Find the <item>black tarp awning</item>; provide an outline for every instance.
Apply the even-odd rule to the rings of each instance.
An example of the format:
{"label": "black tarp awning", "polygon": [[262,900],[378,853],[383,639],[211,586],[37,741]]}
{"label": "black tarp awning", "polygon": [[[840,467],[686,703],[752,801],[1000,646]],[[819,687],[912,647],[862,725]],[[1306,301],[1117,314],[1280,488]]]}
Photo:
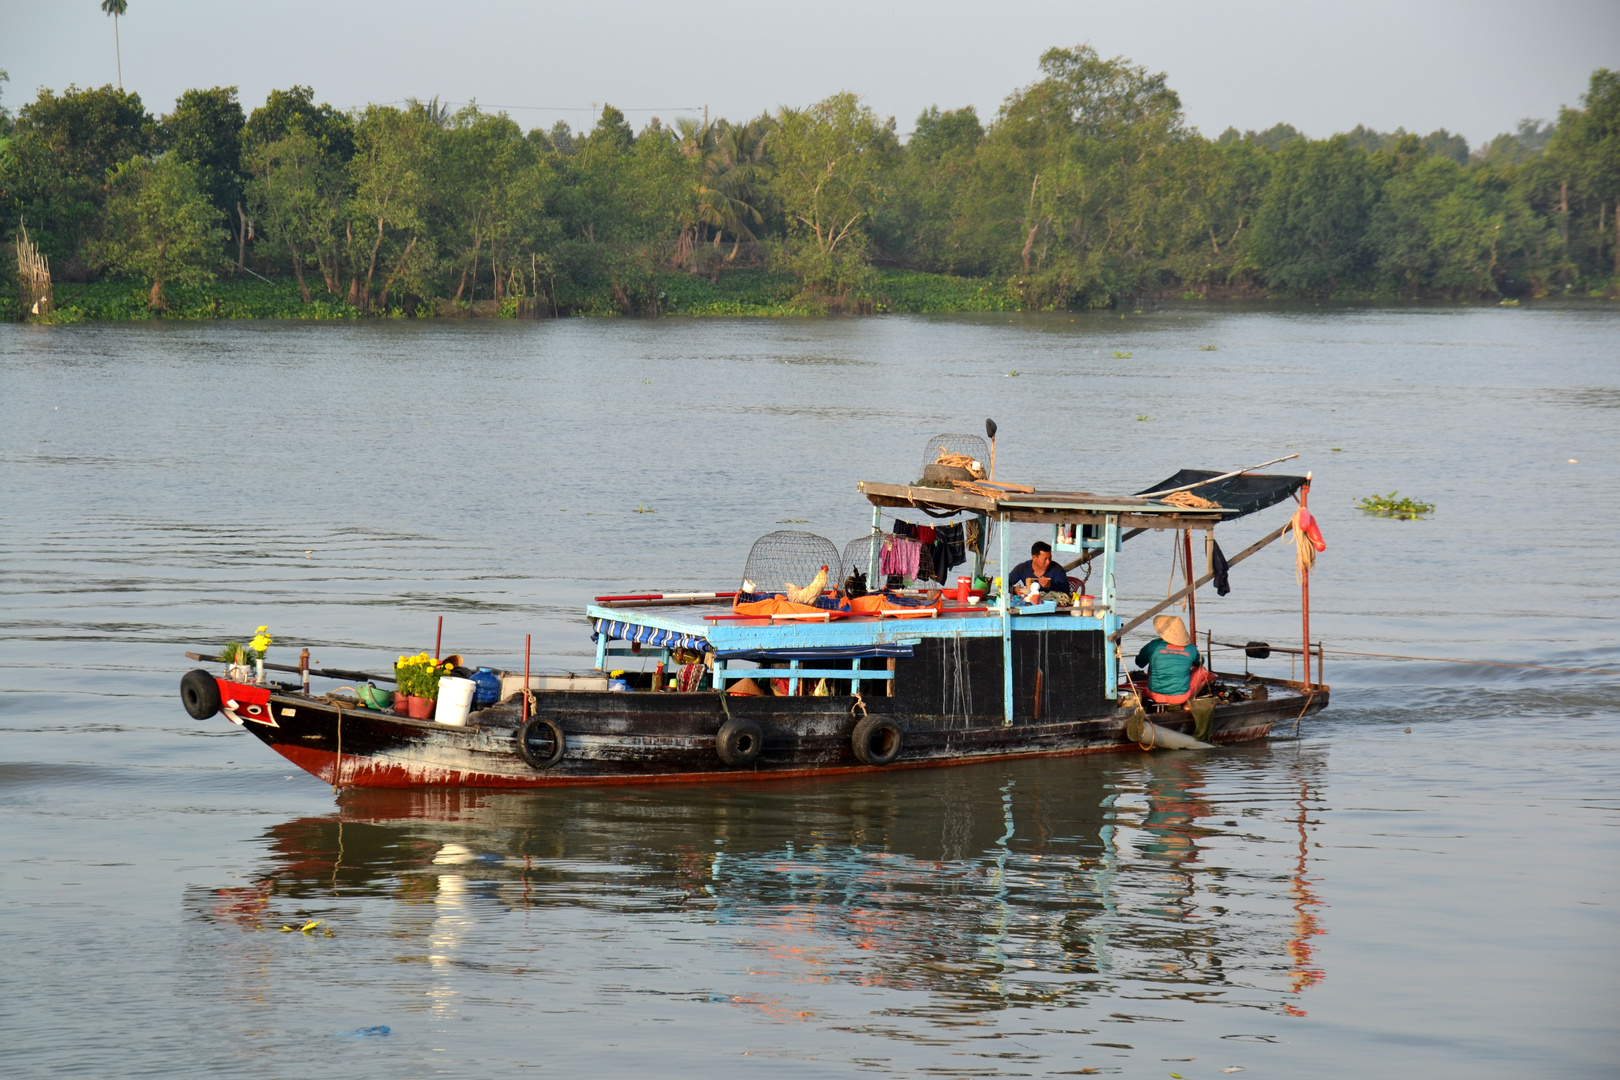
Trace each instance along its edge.
{"label": "black tarp awning", "polygon": [[[1290,497],[1307,482],[1305,477],[1270,474],[1242,474],[1192,488],[1192,494],[1218,503],[1224,508],[1239,511],[1225,519],[1232,520],[1272,506]],[[1143,496],[1184,487],[1222,475],[1219,471],[1184,469],[1136,494]]]}

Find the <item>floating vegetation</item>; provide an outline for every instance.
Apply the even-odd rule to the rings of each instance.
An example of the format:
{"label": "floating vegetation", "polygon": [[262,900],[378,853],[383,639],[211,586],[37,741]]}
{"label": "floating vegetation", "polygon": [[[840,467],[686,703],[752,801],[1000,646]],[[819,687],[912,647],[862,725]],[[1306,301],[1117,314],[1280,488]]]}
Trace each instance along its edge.
{"label": "floating vegetation", "polygon": [[1127,359],[1132,358],[1132,353],[1127,351],[1127,352],[1114,351],[1112,355],[1116,359]]}
{"label": "floating vegetation", "polygon": [[1199,347],[1200,351],[1217,351],[1217,346],[1213,345],[1204,345]]}
{"label": "floating vegetation", "polygon": [[1331,452],[1342,452],[1343,448],[1338,447],[1330,448]]}
{"label": "floating vegetation", "polygon": [[1153,418],[1145,414],[1138,414],[1135,419],[1140,422],[1152,422]]}
{"label": "floating vegetation", "polygon": [[655,509],[644,507],[639,501],[637,505],[632,511],[639,514],[656,513]]}
{"label": "floating vegetation", "polygon": [[1417,520],[1435,509],[1434,504],[1424,503],[1408,498],[1397,498],[1399,492],[1393,491],[1386,496],[1372,496],[1361,499],[1357,504],[1358,509],[1371,514],[1406,520]]}
{"label": "floating vegetation", "polygon": [[1018,370],[1014,370],[1010,372],[1004,377],[1017,377],[1021,374]]}

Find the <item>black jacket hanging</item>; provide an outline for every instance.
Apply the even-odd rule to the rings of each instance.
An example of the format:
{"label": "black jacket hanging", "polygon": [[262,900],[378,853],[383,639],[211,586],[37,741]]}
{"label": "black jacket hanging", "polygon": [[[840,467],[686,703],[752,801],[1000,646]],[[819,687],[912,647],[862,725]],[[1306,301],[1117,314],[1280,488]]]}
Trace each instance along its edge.
{"label": "black jacket hanging", "polygon": [[1210,560],[1211,570],[1217,595],[1224,596],[1231,592],[1228,577],[1228,563],[1218,544],[1212,538],[1211,543]]}

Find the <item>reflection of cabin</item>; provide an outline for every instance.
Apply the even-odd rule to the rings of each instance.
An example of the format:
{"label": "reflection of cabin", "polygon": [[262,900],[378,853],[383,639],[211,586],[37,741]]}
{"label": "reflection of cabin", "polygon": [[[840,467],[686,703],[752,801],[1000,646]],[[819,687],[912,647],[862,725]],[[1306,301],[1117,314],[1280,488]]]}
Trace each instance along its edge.
{"label": "reflection of cabin", "polygon": [[20,228],[16,242],[20,299],[25,313],[34,316],[49,315],[52,303],[52,282],[47,258],[41,254],[29,237],[25,225]]}

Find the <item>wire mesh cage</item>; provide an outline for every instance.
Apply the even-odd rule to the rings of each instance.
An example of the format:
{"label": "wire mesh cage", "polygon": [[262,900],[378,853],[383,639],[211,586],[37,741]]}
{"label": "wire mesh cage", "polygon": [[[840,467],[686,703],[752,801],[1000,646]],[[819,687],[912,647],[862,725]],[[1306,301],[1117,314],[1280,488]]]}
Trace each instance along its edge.
{"label": "wire mesh cage", "polygon": [[755,583],[753,589],[744,586],[743,592],[767,595],[783,592],[790,584],[795,587],[807,587],[825,566],[828,586],[841,582],[838,570],[841,554],[832,542],[816,534],[801,531],[781,530],[766,534],[755,541],[747,559],[743,573],[744,580]]}
{"label": "wire mesh cage", "polygon": [[981,435],[948,433],[935,436],[925,447],[924,467],[942,463],[941,458],[946,459],[945,463],[960,466],[965,458],[975,461],[984,467],[989,461],[989,446]]}
{"label": "wire mesh cage", "polygon": [[918,483],[924,486],[950,488],[953,481],[985,478],[989,449],[984,439],[976,435],[947,433],[936,436],[926,445],[923,468]]}
{"label": "wire mesh cage", "polygon": [[849,577],[857,573],[863,576],[865,587],[869,590],[877,588],[881,583],[880,579],[875,586],[869,571],[876,563],[884,537],[882,533],[871,533],[853,540],[846,544],[843,553],[841,581],[847,581]]}

